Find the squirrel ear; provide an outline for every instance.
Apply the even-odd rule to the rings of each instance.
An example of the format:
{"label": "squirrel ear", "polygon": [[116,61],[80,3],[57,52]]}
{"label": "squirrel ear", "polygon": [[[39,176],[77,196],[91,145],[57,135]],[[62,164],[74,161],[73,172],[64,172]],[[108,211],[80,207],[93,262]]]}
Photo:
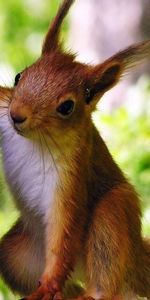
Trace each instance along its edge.
{"label": "squirrel ear", "polygon": [[89,68],[87,79],[86,88],[86,102],[89,103],[93,100],[94,100],[98,101],[101,96],[107,91],[117,84],[121,77],[130,71],[130,69],[136,66],[144,60],[145,58],[150,57],[150,41],[146,41],[146,42],[135,45],[132,46],[118,53],[107,60],[103,63],[92,68]]}
{"label": "squirrel ear", "polygon": [[45,39],[42,50],[42,54],[47,53],[48,53],[52,50],[57,49],[59,46],[59,34],[62,23],[70,8],[74,1],[75,0],[64,0],[58,11],[58,12],[52,23],[53,24],[51,24]]}
{"label": "squirrel ear", "polygon": [[119,80],[119,79],[121,72],[121,66],[119,63],[115,62],[106,63],[103,65],[98,66],[94,68],[91,75],[89,76],[92,76],[93,80],[90,81],[86,90],[87,95],[86,100],[86,101],[88,104],[94,99],[100,98],[103,94],[114,86]]}

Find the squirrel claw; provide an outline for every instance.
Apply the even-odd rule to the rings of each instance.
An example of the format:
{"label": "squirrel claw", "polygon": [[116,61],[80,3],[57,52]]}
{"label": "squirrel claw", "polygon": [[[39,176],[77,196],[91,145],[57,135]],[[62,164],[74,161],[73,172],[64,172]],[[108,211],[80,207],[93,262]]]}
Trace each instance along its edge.
{"label": "squirrel claw", "polygon": [[56,292],[55,296],[54,294],[53,296],[49,291],[45,291],[39,288],[37,292],[35,292],[31,295],[25,298],[19,299],[22,300],[64,300],[64,299],[61,292]]}
{"label": "squirrel claw", "polygon": [[69,300],[95,300],[93,297],[89,296],[78,296],[77,298],[71,299]]}
{"label": "squirrel claw", "polygon": [[60,292],[58,292],[54,295],[53,300],[63,300],[64,299],[62,293]]}

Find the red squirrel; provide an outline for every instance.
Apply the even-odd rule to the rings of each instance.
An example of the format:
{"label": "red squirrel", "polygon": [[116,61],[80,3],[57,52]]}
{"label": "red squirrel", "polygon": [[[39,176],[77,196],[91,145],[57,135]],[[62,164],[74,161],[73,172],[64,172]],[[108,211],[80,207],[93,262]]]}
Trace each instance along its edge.
{"label": "red squirrel", "polygon": [[118,53],[97,66],[83,64],[75,60],[75,55],[64,51],[59,40],[60,27],[74,0],[64,0],[61,5],[56,16],[49,29],[43,44],[41,57],[32,65],[28,67],[15,77],[15,83],[13,88],[0,88],[0,129],[2,140],[3,161],[6,178],[17,207],[20,212],[20,216],[15,225],[5,234],[0,243],[0,274],[12,290],[24,296],[26,300],[79,299],[130,300],[138,296],[150,298],[150,242],[142,238],[141,231],[141,212],[137,193],[114,161],[98,131],[93,123],[91,115],[103,94],[116,85],[122,76],[144,59],[150,57],[150,41],[132,46]]}

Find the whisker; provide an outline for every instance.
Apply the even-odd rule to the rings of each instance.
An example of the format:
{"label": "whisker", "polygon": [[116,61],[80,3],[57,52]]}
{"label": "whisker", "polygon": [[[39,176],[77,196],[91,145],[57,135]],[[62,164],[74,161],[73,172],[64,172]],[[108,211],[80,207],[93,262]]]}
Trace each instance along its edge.
{"label": "whisker", "polygon": [[0,79],[1,81],[4,85],[4,87],[7,87],[7,85],[4,80],[2,76],[0,76]]}
{"label": "whisker", "polygon": [[[3,103],[7,104],[7,108],[8,108],[8,104],[11,103],[6,99],[4,99],[0,102]],[[1,104],[1,106],[2,106],[2,105]]]}
{"label": "whisker", "polygon": [[[32,161],[34,150],[34,142],[32,142],[32,149],[30,157],[28,157],[27,161],[29,165],[30,165],[30,164]],[[26,139],[26,137],[25,136],[21,134],[22,137]]]}
{"label": "whisker", "polygon": [[65,155],[64,150],[63,152],[59,145],[54,138],[55,137],[52,137],[49,133],[48,136],[51,140],[58,150],[60,154],[61,154],[64,159],[65,162],[67,160],[66,153]]}
{"label": "whisker", "polygon": [[44,177],[42,183],[42,191],[41,189],[42,193],[43,193],[45,181],[46,172],[45,163],[44,156],[43,145],[42,140],[41,133],[39,129],[37,129],[39,140],[40,145],[40,149],[42,161],[42,168],[44,173]]}
{"label": "whisker", "polygon": [[47,131],[49,130],[44,130],[45,133],[50,139],[55,146],[56,148],[64,159],[64,161],[67,161],[67,157],[63,150],[61,149],[59,145],[56,141],[52,135],[49,135],[51,134]]}
{"label": "whisker", "polygon": [[[3,135],[3,136],[7,136],[8,130],[8,126],[6,129],[2,129]],[[16,134],[15,130],[13,130],[11,136],[9,133],[9,139],[11,140],[14,136]],[[12,126],[12,128],[13,128],[13,127]]]}
{"label": "whisker", "polygon": [[[41,137],[41,144],[43,144],[42,141],[43,136],[41,130],[39,130]],[[44,156],[44,152],[42,149],[43,154],[44,166],[45,171],[46,170]],[[49,167],[47,171],[47,173],[51,172],[51,165],[49,165]],[[44,139],[44,143],[45,145],[45,141]],[[47,146],[46,147],[47,149]],[[49,149],[48,150],[49,152]],[[46,172],[45,173],[46,175]]]}
{"label": "whisker", "polygon": [[7,108],[9,107],[5,106],[0,105],[0,109],[9,109]]}
{"label": "whisker", "polygon": [[2,102],[3,101],[7,103],[11,102],[10,98],[8,96],[4,96],[6,97],[2,98]]}
{"label": "whisker", "polygon": [[9,106],[9,103],[11,103],[7,100],[9,99],[1,99],[0,102],[0,107],[1,107],[5,106],[8,110]]}
{"label": "whisker", "polygon": [[8,113],[4,113],[1,115],[0,113],[0,118],[2,118],[8,115],[6,114]]}
{"label": "whisker", "polygon": [[61,183],[61,179],[58,168],[56,164],[55,160],[52,153],[51,149],[50,149],[46,139],[43,133],[41,132],[43,139],[45,143],[47,149],[50,154],[51,157],[56,171],[59,179]]}

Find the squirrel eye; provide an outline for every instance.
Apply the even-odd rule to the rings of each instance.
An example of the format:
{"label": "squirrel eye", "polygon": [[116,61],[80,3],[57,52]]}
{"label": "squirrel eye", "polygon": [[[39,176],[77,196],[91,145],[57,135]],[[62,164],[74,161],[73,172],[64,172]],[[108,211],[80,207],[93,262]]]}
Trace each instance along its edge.
{"label": "squirrel eye", "polygon": [[68,100],[64,102],[59,106],[58,105],[57,112],[63,116],[68,116],[73,112],[75,105],[74,101],[69,99],[70,100]]}
{"label": "squirrel eye", "polygon": [[15,77],[14,87],[15,85],[16,87],[21,77],[21,73],[18,73]]}

